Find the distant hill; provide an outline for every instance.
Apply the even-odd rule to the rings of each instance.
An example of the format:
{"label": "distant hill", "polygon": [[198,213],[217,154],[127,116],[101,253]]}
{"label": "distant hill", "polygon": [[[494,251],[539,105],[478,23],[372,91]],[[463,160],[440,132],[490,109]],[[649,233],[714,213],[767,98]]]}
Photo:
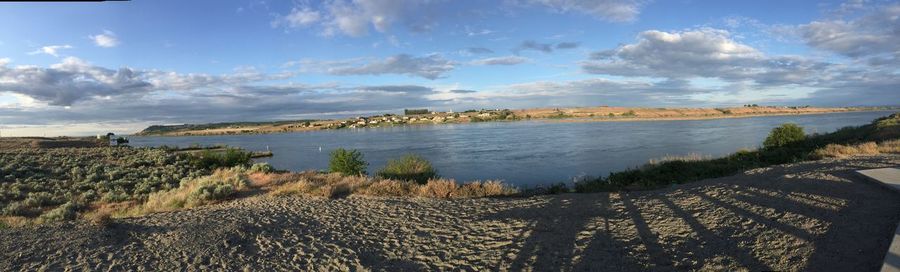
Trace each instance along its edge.
{"label": "distant hill", "polygon": [[152,125],[137,133],[135,135],[147,136],[152,135],[161,135],[185,131],[207,130],[243,127],[262,126],[275,126],[309,122],[315,122],[316,120],[308,119],[310,120],[268,121],[270,122],[227,122],[219,123],[197,124],[167,125]]}

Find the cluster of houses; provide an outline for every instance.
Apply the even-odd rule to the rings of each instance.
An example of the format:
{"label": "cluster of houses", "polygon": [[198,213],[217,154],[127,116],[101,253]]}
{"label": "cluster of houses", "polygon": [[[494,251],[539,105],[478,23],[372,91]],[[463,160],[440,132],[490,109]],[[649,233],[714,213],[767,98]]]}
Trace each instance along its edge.
{"label": "cluster of houses", "polygon": [[318,121],[297,123],[281,127],[283,131],[287,131],[293,128],[313,128],[330,129],[371,127],[407,124],[439,123],[452,122],[466,122],[480,118],[483,120],[502,113],[500,110],[494,110],[468,111],[461,113],[454,113],[452,110],[447,112],[434,112],[421,109],[423,110],[405,110],[403,115],[387,114],[367,117],[359,116],[355,118],[340,120]]}
{"label": "cluster of houses", "polygon": [[429,115],[424,115],[402,116],[391,115],[364,117],[357,117],[353,119],[341,121],[335,124],[333,123],[327,127],[335,127],[340,128],[342,127],[355,128],[388,125],[395,125],[413,123],[420,123],[427,122],[440,123],[450,121],[459,118],[464,118],[467,116],[461,116],[457,114],[439,113],[433,112]]}

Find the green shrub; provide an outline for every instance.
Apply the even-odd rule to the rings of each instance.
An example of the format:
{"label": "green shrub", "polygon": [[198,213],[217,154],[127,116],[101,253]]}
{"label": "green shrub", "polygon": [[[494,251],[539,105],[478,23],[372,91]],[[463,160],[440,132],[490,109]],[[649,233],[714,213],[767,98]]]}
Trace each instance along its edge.
{"label": "green shrub", "polygon": [[[182,179],[199,177],[210,174],[208,170],[196,167],[190,156],[176,154],[162,149],[146,148],[131,148],[97,147],[98,148],[8,149],[0,149],[0,214],[11,216],[22,216],[31,220],[68,202],[77,203],[139,201],[146,199],[150,193],[177,187]],[[54,218],[69,218],[68,216]]]}
{"label": "green shrub", "polygon": [[41,215],[40,218],[46,221],[56,221],[71,220],[76,218],[77,214],[78,205],[72,202],[68,202]]}
{"label": "green shrub", "polygon": [[806,137],[802,127],[795,124],[787,123],[773,129],[765,140],[763,144],[765,148],[770,148],[781,147],[786,145],[804,140]]}
{"label": "green shrub", "polygon": [[211,175],[193,179],[186,179],[181,182],[178,188],[167,191],[161,191],[150,194],[147,200],[143,205],[143,212],[154,212],[193,207],[228,198],[236,193],[249,187],[249,181],[245,171],[242,167],[228,168],[218,169]]}
{"label": "green shrub", "polygon": [[251,153],[235,148],[229,148],[224,151],[210,150],[204,150],[192,155],[194,163],[199,167],[211,170],[222,168],[228,168],[236,166],[248,166],[251,162]]}
{"label": "green shrub", "polygon": [[342,148],[338,148],[331,153],[331,157],[329,163],[329,172],[341,173],[345,175],[365,175],[368,163],[363,160],[363,155],[357,150],[347,150]]}
{"label": "green shrub", "polygon": [[436,170],[434,169],[429,161],[415,154],[408,154],[399,159],[393,159],[388,161],[385,167],[377,172],[376,176],[386,179],[391,179],[407,181],[414,181],[420,184],[426,184],[428,180],[438,178]]}
{"label": "green shrub", "polygon": [[250,168],[250,172],[261,173],[271,173],[275,171],[274,167],[267,163],[255,163],[257,164],[253,164]]}

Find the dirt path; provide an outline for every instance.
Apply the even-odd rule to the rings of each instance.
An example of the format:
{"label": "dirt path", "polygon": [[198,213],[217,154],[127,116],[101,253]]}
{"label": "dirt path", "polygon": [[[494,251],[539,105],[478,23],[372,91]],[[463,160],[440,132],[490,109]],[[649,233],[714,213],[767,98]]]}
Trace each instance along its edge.
{"label": "dirt path", "polygon": [[753,170],[739,175],[649,192],[585,194],[572,194],[526,198],[453,200],[348,198],[339,200],[257,197],[184,211],[120,220],[105,229],[81,224],[67,224],[30,229],[0,229],[0,271],[49,269],[106,270],[260,270],[496,270],[633,271],[656,270],[755,270],[877,271],[900,215],[900,196],[854,176],[851,169],[900,166],[900,156],[885,155],[787,165]]}

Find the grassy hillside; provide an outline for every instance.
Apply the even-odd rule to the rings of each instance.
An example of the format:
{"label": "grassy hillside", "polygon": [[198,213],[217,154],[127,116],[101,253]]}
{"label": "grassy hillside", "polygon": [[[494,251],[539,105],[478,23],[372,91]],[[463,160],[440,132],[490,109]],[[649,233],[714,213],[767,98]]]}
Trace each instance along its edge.
{"label": "grassy hillside", "polygon": [[161,135],[169,133],[185,131],[206,130],[215,129],[262,126],[274,126],[317,121],[315,120],[292,120],[288,121],[255,122],[226,122],[220,123],[198,124],[168,125],[153,125],[137,133],[136,135]]}

